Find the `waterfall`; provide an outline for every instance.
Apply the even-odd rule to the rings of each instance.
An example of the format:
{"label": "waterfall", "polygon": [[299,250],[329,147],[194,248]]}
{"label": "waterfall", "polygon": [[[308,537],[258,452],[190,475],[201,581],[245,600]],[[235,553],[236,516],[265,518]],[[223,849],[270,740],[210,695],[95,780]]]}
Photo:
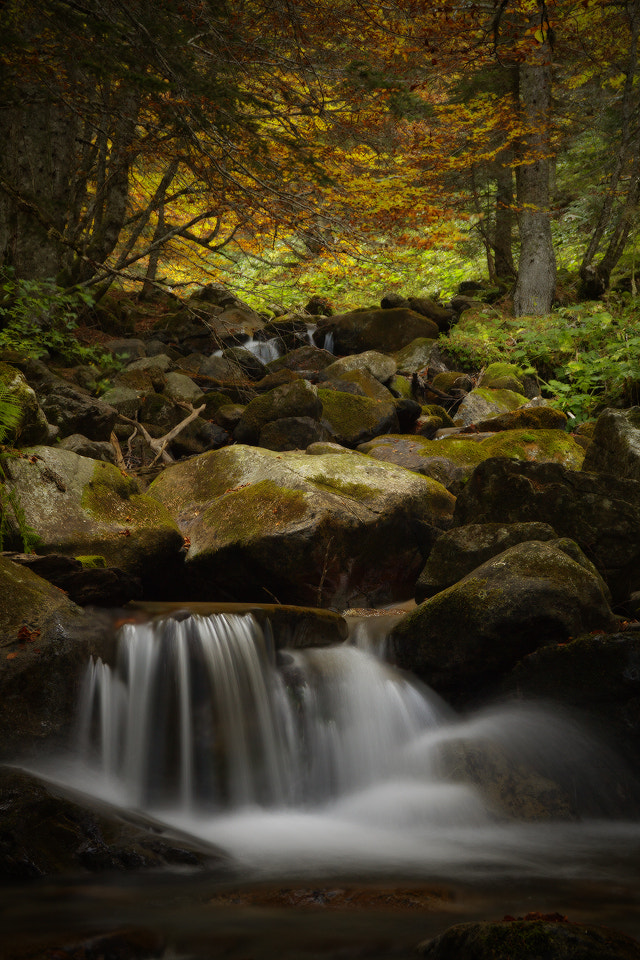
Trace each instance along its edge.
{"label": "waterfall", "polygon": [[270,633],[250,614],[218,614],[124,626],[120,633],[117,661],[112,668],[97,660],[88,666],[79,709],[74,786],[126,807],[141,809],[229,852],[250,878],[354,875],[451,876],[586,876],[639,847],[638,824],[623,826],[617,801],[624,779],[614,757],[576,723],[541,706],[509,703],[464,717],[457,716],[433,691],[381,660],[379,639],[355,629],[345,646],[276,651]]}
{"label": "waterfall", "polygon": [[87,669],[78,724],[80,754],[109,783],[135,805],[176,804],[182,808],[235,809],[256,804],[267,807],[323,802],[381,778],[398,750],[437,723],[438,711],[426,696],[396,671],[351,647],[289,652],[281,656],[281,669],[259,625],[251,615],[220,615],[213,617],[193,616],[183,620],[167,619],[155,624],[123,626],[115,669],[93,660]]}

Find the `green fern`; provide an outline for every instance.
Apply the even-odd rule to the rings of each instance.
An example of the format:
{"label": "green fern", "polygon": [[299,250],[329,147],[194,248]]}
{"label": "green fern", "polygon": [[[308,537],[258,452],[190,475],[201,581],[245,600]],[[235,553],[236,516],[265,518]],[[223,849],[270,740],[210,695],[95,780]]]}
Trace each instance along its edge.
{"label": "green fern", "polygon": [[[17,538],[22,542],[23,552],[28,553],[33,552],[40,539],[27,522],[23,507],[15,493],[7,487],[7,474],[5,468],[5,460],[9,455],[5,450],[0,456],[0,550],[4,549],[6,540]],[[0,381],[0,444],[4,443],[21,421],[22,412],[19,402],[9,391],[6,385]]]}

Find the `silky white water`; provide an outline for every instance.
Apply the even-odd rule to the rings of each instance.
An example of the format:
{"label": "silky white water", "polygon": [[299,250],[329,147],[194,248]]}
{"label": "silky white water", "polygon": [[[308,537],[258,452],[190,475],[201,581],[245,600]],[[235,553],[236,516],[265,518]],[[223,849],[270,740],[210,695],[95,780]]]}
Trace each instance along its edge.
{"label": "silky white water", "polygon": [[622,773],[615,758],[571,721],[540,707],[513,704],[461,719],[431,691],[364,650],[351,645],[276,653],[252,615],[218,615],[123,627],[115,668],[98,661],[89,665],[79,713],[74,784],[128,808],[143,810],[229,852],[247,879],[396,876],[465,878],[613,875],[640,845],[637,823],[615,818]]}

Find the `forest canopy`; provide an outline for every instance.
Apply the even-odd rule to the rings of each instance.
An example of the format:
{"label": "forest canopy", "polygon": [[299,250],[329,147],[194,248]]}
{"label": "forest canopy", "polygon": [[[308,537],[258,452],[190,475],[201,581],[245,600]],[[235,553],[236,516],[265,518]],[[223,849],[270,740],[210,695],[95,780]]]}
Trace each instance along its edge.
{"label": "forest canopy", "polygon": [[548,313],[557,293],[557,257],[570,247],[570,261],[584,298],[603,294],[626,251],[633,250],[640,185],[638,65],[640,2],[507,0],[427,4],[406,0],[384,3],[319,0],[47,0],[37,5],[8,0],[1,13],[0,58],[3,151],[0,160],[0,266],[25,280],[52,278],[65,289],[81,284],[100,297],[116,279],[146,293],[184,282],[296,269],[319,260],[365,273],[380,257],[419,264],[423,252],[482,250],[489,278],[510,285],[516,315]]}

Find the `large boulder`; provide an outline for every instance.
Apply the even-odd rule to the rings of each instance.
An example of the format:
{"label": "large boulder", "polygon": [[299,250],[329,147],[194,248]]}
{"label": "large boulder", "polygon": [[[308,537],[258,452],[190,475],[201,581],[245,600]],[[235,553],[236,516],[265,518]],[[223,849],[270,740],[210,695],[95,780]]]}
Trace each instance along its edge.
{"label": "large boulder", "polygon": [[498,922],[468,922],[455,925],[436,938],[419,944],[418,954],[429,960],[548,960],[619,960],[640,960],[640,943],[631,937],[608,928],[568,922],[566,918],[559,915],[534,915],[521,918],[507,918]]}
{"label": "large boulder", "polygon": [[136,481],[111,464],[83,457],[64,449],[38,446],[27,449],[25,456],[11,459],[5,466],[8,487],[16,496],[23,509],[26,522],[39,537],[38,551],[43,554],[58,553],[70,556],[101,555],[107,565],[121,568],[130,575],[142,577],[148,591],[162,590],[160,584],[154,587],[154,578],[162,576],[178,563],[183,538],[168,512],[154,499],[142,493]]}
{"label": "large boulder", "polygon": [[360,451],[378,459],[398,464],[438,480],[455,494],[459,493],[478,464],[487,459],[501,457],[518,460],[542,462],[558,462],[571,469],[580,469],[585,451],[569,434],[559,430],[526,430],[507,430],[481,438],[465,435],[453,435],[436,440],[417,435],[380,436],[358,447]]}
{"label": "large boulder", "polygon": [[419,603],[454,584],[493,557],[518,543],[535,540],[543,542],[557,539],[557,533],[546,523],[517,523],[511,524],[481,523],[470,524],[443,532],[437,540],[417,581],[415,599]]}
{"label": "large boulder", "polygon": [[596,423],[591,442],[587,450],[583,465],[583,470],[596,473],[610,474],[618,478],[625,478],[640,481],[640,406],[625,410],[607,409],[599,417]]}
{"label": "large boulder", "polygon": [[546,644],[564,642],[570,637],[594,630],[612,629],[617,622],[609,607],[601,579],[585,566],[564,551],[562,541],[546,543],[531,540],[511,547],[480,566],[457,583],[427,600],[402,619],[391,632],[390,647],[397,665],[415,672],[445,697],[462,702],[496,687],[501,678],[525,655]]}
{"label": "large boulder", "polygon": [[456,526],[469,523],[539,521],[550,524],[558,534],[575,540],[605,578],[615,600],[624,600],[640,586],[640,482],[570,470],[556,463],[537,463],[509,460],[489,459],[478,465],[457,498],[455,514]]}
{"label": "large boulder", "polygon": [[371,350],[386,354],[390,354],[400,350],[417,338],[437,339],[440,332],[436,322],[410,309],[404,308],[394,309],[365,309],[334,316],[319,324],[314,334],[314,341],[320,346],[324,346],[328,334],[332,335],[334,352],[339,355],[360,353]]}
{"label": "large boulder", "polygon": [[186,589],[195,598],[211,600],[277,600],[282,603],[338,607],[375,605],[410,596],[419,570],[438,530],[448,526],[455,500],[440,484],[402,469],[353,454],[307,456],[302,453],[278,453],[237,444],[167,468],[151,485],[148,492],[172,514],[190,545],[186,560]]}

